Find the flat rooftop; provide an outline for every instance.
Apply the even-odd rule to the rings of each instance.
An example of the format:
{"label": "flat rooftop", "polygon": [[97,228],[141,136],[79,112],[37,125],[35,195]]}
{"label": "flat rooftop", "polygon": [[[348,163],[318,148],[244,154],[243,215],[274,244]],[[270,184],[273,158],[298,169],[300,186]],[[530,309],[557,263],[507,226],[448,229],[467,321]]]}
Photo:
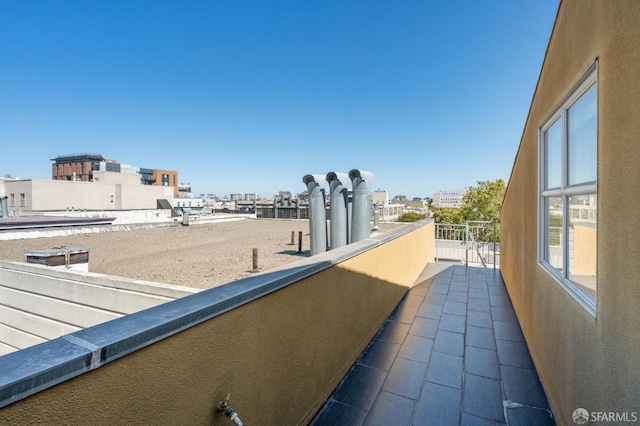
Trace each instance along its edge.
{"label": "flat rooftop", "polygon": [[[100,229],[106,232],[100,232],[41,238],[3,241],[0,245],[0,260],[26,261],[25,251],[43,250],[64,246],[90,248],[89,271],[103,274],[203,289],[214,287],[252,275],[253,248],[257,248],[259,273],[309,256],[309,220],[255,219],[247,219],[237,221],[198,224],[194,221],[189,227],[176,223],[145,229],[108,232],[108,225]],[[403,224],[380,223],[380,233]],[[302,232],[302,253],[298,253],[298,235]],[[291,244],[291,232],[296,240]]]}

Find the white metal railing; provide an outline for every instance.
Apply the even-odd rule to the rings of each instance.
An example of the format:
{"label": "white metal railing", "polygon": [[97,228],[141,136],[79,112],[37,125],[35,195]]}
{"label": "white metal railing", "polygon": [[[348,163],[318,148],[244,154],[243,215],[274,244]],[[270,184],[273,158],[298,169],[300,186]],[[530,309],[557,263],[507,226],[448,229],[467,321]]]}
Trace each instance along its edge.
{"label": "white metal railing", "polygon": [[464,224],[436,224],[435,249],[436,262],[443,260],[458,260],[468,265],[471,263],[479,263],[486,268],[493,264],[494,270],[499,263],[500,248],[499,241],[499,223],[487,221],[468,221]]}

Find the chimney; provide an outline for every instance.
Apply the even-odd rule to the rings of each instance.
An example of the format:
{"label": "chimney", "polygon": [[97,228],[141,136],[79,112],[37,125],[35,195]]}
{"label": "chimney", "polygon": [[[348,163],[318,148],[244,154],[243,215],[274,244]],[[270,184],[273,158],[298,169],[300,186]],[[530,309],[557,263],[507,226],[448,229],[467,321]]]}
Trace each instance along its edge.
{"label": "chimney", "polygon": [[348,190],[346,186],[349,179],[348,173],[343,173],[329,172],[326,177],[330,190],[330,248],[335,249],[349,244],[349,238],[348,205]]}
{"label": "chimney", "polygon": [[357,169],[353,169],[349,172],[349,176],[352,181],[353,197],[352,229],[351,232],[351,242],[357,242],[370,237],[370,223],[371,185],[373,178],[373,174],[369,172]]}
{"label": "chimney", "polygon": [[327,251],[327,233],[326,216],[325,193],[325,176],[317,174],[308,174],[303,177],[303,182],[307,186],[309,197],[309,213],[311,256]]}

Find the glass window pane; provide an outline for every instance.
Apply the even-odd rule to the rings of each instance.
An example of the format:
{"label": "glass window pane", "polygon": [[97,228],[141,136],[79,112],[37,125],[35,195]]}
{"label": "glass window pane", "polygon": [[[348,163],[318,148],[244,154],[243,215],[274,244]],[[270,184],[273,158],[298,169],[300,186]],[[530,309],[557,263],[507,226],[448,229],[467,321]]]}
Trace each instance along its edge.
{"label": "glass window pane", "polygon": [[550,197],[545,199],[546,223],[546,238],[547,236],[545,255],[545,259],[549,264],[560,272],[562,272],[563,266],[563,203],[561,197]]}
{"label": "glass window pane", "polygon": [[562,165],[561,167],[562,155],[562,120],[558,119],[545,133],[545,162],[546,174],[545,189],[561,187],[562,182],[561,175]]}
{"label": "glass window pane", "polygon": [[596,85],[593,85],[590,89],[581,96],[568,110],[568,130],[569,174],[569,184],[577,184],[596,180],[597,123],[597,112]]}
{"label": "glass window pane", "polygon": [[596,288],[596,256],[597,228],[596,224],[597,218],[597,198],[596,194],[583,195],[573,196],[569,198],[569,209],[570,213],[569,224],[569,279],[595,298]]}

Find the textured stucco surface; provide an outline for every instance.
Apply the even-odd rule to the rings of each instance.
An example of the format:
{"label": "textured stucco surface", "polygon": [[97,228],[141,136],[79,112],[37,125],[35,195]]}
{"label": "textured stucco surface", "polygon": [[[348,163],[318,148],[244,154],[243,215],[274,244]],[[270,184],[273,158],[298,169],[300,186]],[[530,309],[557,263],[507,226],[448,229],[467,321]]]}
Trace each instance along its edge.
{"label": "textured stucco surface", "polygon": [[[637,306],[640,302],[640,240],[638,234],[640,167],[640,24],[640,1],[596,1],[570,0],[561,3],[508,187],[502,211],[502,273],[547,395],[559,424],[574,424],[571,415],[576,408],[582,407],[589,411],[640,412],[640,310]],[[537,130],[578,78],[597,58],[598,62],[598,212],[597,265],[598,283],[595,318],[582,307],[537,264]]]}
{"label": "textured stucco surface", "polygon": [[434,225],[429,223],[411,232],[311,276],[71,380],[8,406],[0,411],[0,424],[228,424],[228,419],[214,411],[215,404],[231,392],[230,404],[246,424],[304,424],[311,418],[337,385],[394,307],[428,262],[433,261]]}

